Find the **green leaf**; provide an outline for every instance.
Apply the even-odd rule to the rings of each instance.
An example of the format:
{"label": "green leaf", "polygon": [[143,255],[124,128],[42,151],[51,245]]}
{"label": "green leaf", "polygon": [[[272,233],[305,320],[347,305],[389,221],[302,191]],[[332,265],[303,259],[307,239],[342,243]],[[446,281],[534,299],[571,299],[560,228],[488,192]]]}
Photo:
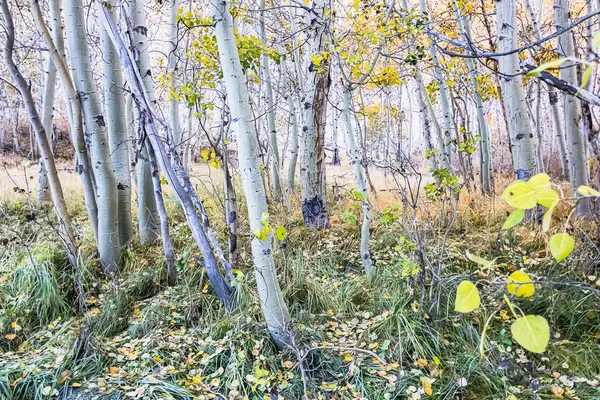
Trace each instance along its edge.
{"label": "green leaf", "polygon": [[279,226],[276,230],[275,235],[276,236],[278,240],[283,241],[286,237],[287,233],[285,228],[283,226]]}
{"label": "green leaf", "polygon": [[455,311],[463,313],[467,313],[479,308],[480,304],[480,296],[478,290],[475,285],[471,282],[465,280],[460,283],[457,289],[456,295],[455,306]]}
{"label": "green leaf", "polygon": [[536,68],[530,71],[525,75],[527,76],[535,76],[544,71],[548,69],[552,69],[558,67],[568,59],[566,58],[562,58],[554,60],[542,64]]}
{"label": "green leaf", "polygon": [[21,165],[24,167],[28,167],[31,163],[32,162],[28,159],[24,159],[21,161]]}
{"label": "green leaf", "polygon": [[507,284],[507,291],[512,294],[516,295],[518,297],[528,297],[532,296],[535,292],[535,288],[532,283],[526,284],[532,281],[528,274],[523,271],[518,270],[512,273],[508,278],[509,282],[515,282]]}
{"label": "green leaf", "polygon": [[488,268],[494,264],[495,259],[490,261],[488,260],[473,254],[468,251],[466,253],[467,258],[472,261],[486,268]]}
{"label": "green leaf", "polygon": [[506,193],[506,202],[511,206],[515,208],[524,209],[530,209],[535,207],[537,203],[535,196],[535,191],[526,183],[522,182],[518,182],[508,187]]}
{"label": "green leaf", "polygon": [[579,186],[577,190],[578,193],[583,196],[593,196],[600,197],[600,192],[588,186]]}
{"label": "green leaf", "polygon": [[550,335],[550,329],[548,323],[544,317],[533,315],[528,315],[518,318],[511,326],[511,332],[515,340],[524,348],[529,351],[536,353],[543,353],[549,343]]}
{"label": "green leaf", "polygon": [[524,219],[525,211],[522,209],[515,209],[509,216],[503,225],[502,229],[509,229],[517,225]]}
{"label": "green leaf", "polygon": [[535,196],[537,203],[547,208],[551,207],[558,202],[559,198],[559,194],[555,190],[551,189],[543,189],[538,191]]}
{"label": "green leaf", "polygon": [[567,233],[557,233],[551,237],[549,242],[550,250],[553,256],[557,262],[562,261],[570,255],[574,248],[574,240],[572,236]]}

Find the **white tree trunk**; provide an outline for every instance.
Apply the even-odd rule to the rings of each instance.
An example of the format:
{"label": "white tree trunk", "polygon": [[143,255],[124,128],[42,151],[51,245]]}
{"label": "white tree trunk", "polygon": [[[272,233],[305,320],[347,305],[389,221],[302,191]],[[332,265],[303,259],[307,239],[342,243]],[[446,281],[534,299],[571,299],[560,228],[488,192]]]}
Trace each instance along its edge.
{"label": "white tree trunk", "polygon": [[[114,173],[117,180],[119,238],[121,246],[126,245],[133,236],[131,209],[131,186],[129,152],[130,140],[129,131],[127,127],[125,112],[126,111],[122,78],[120,64],[117,58],[117,54],[105,29],[100,23],[101,48],[102,55],[104,100],[106,116],[106,125],[108,133],[110,156]],[[111,4],[110,10],[112,17],[116,20],[117,0],[110,0],[108,4]]]}
{"label": "white tree trunk", "polygon": [[[140,241],[143,245],[148,245],[154,242],[159,236],[159,217],[151,179],[151,164],[148,155],[142,153],[138,158],[137,164],[138,218]],[[149,52],[148,28],[146,22],[146,13],[143,0],[127,0],[129,7],[129,14],[133,28],[133,36],[135,40],[139,54],[139,63],[138,67],[143,80],[146,91],[150,99],[151,105],[153,108],[156,102],[155,95],[155,85],[151,71]]]}
{"label": "white tree trunk", "polygon": [[[488,123],[485,115],[483,103],[481,95],[479,91],[479,85],[477,79],[477,70],[474,62],[472,58],[467,58],[466,63],[468,68],[471,85],[475,101],[476,111],[478,126],[478,131],[481,138],[480,145],[480,180],[483,193],[490,194],[492,191],[492,181],[493,177],[492,170],[492,159],[490,156],[490,137]],[[465,42],[472,43],[470,24],[469,20],[464,16],[459,8],[457,1],[453,0],[453,7],[455,12],[460,33]]]}
{"label": "white tree trunk", "polygon": [[[219,52],[231,115],[232,126],[237,138],[241,176],[246,200],[251,231],[263,231],[263,216],[268,215],[265,188],[262,183],[258,157],[258,143],[250,107],[248,92],[238,53],[234,32],[233,19],[229,11],[229,1],[212,2],[212,11]],[[264,241],[255,236],[252,240],[252,253],[259,296],[268,328],[276,344],[281,348],[290,343],[289,331],[290,317],[278,283],[272,249],[273,233],[268,233]]]}
{"label": "white tree trunk", "polygon": [[351,120],[351,91],[344,85],[343,94],[343,107],[342,112],[346,128],[348,147],[350,162],[354,166],[355,176],[359,191],[362,195],[361,204],[362,202],[363,218],[361,232],[360,255],[366,275],[371,278],[374,274],[370,252],[370,228],[372,216],[368,190],[364,169],[362,162],[362,155],[358,148],[356,139]]}
{"label": "white tree trunk", "polygon": [[[52,59],[51,55],[48,54],[46,68],[47,72],[44,87],[42,109],[42,124],[50,142],[51,134],[53,130],[53,118],[57,71]],[[64,56],[64,43],[60,7],[61,0],[49,0],[50,25],[52,34],[52,39],[58,51]],[[48,184],[43,162],[40,159],[39,167],[37,200],[38,206],[42,206],[44,201],[48,198]]]}
{"label": "white tree trunk", "polygon": [[[277,138],[277,132],[275,124],[275,120],[276,106],[273,99],[273,94],[269,62],[269,57],[264,51],[261,58],[262,81],[265,91],[265,105],[267,120],[267,126],[271,157],[271,168],[272,180],[271,180],[273,196],[279,202],[282,198],[282,190],[280,178],[280,157]],[[268,40],[265,28],[265,18],[266,0],[260,0],[260,9],[259,26],[260,36],[264,46],[267,46]]]}
{"label": "white tree trunk", "polygon": [[[579,100],[573,96],[568,94],[564,94],[564,107],[565,129],[568,153],[569,157],[571,182],[574,190],[579,186],[584,185],[589,185],[589,174],[586,151],[586,140],[581,129],[581,110]],[[569,10],[569,0],[555,0],[554,9],[555,24],[557,31],[566,27],[570,23]],[[566,57],[573,56],[574,46],[573,39],[569,30],[558,37],[558,52],[560,57]],[[561,65],[560,74],[560,78],[572,84],[577,84],[577,79],[576,68],[572,62],[567,62]],[[588,199],[578,201],[577,210],[577,215],[581,217],[588,217],[591,213],[590,203]]]}
{"label": "white tree trunk", "polygon": [[178,70],[177,63],[179,56],[181,53],[178,49],[178,26],[177,17],[179,6],[179,0],[171,0],[170,10],[169,25],[170,31],[169,35],[170,37],[169,41],[170,47],[168,55],[168,69],[171,79],[171,90],[174,92],[171,96],[169,105],[171,126],[173,132],[174,146],[174,150],[181,154],[181,142],[182,138],[181,134],[180,123],[179,102],[175,93],[178,82]]}
{"label": "white tree trunk", "polygon": [[289,115],[289,122],[291,126],[291,135],[290,156],[287,180],[288,188],[293,191],[295,190],[295,176],[299,149],[298,138],[298,123],[296,115],[296,109],[293,96],[294,92],[291,82],[287,74],[287,59],[283,58],[281,62],[281,72],[283,76],[284,82],[283,86],[286,91],[286,97]]}
{"label": "white tree trunk", "polygon": [[121,250],[119,239],[117,183],[111,164],[106,131],[106,122],[102,114],[99,100],[95,90],[95,85],[92,75],[88,46],[86,41],[85,12],[83,7],[82,0],[65,0],[65,21],[71,66],[74,72],[75,86],[81,97],[86,134],[90,137],[91,158],[97,190],[98,224],[98,232],[97,239],[100,258],[105,271],[110,272],[118,266]]}
{"label": "white tree trunk", "polygon": [[[509,55],[498,57],[499,63],[499,71],[501,75],[502,89],[504,97],[508,122],[508,128],[511,142],[515,175],[518,179],[528,179],[536,169],[533,143],[535,134],[527,110],[517,54],[513,53]],[[498,49],[500,53],[511,51],[517,47],[517,22],[516,18],[517,4],[514,0],[497,0]]]}
{"label": "white tree trunk", "polygon": [[[569,172],[569,164],[562,124],[560,110],[558,102],[558,95],[556,90],[552,85],[547,85],[549,103],[551,107],[552,120],[554,132],[555,133],[561,160],[561,166],[563,177],[569,180],[570,173]],[[536,39],[541,40],[542,36],[538,21],[531,4],[531,0],[526,0],[526,6],[531,17],[533,31]]]}

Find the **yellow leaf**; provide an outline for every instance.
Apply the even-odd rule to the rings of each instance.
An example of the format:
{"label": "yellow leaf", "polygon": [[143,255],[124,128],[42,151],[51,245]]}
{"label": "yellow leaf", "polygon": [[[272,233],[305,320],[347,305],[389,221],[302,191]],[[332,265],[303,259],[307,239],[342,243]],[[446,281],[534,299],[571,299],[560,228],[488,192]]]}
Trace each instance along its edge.
{"label": "yellow leaf", "polygon": [[523,271],[518,270],[512,273],[509,277],[509,282],[516,282],[507,284],[507,289],[509,293],[514,294],[518,297],[529,297],[533,295],[535,291],[534,285],[530,283],[528,284],[522,284],[524,283],[531,282],[531,279],[528,274]]}
{"label": "yellow leaf", "polygon": [[533,176],[527,181],[527,185],[536,193],[541,190],[545,189],[549,186],[550,182],[550,178],[547,174],[543,173],[541,173]]}
{"label": "yellow leaf", "polygon": [[287,235],[286,229],[282,226],[281,226],[277,228],[275,234],[278,240],[283,241],[286,237],[286,233]]}
{"label": "yellow leaf", "polygon": [[511,326],[511,332],[515,340],[524,348],[529,351],[536,353],[542,353],[547,347],[550,337],[550,329],[546,319],[540,316],[531,315],[518,318]]}
{"label": "yellow leaf", "polygon": [[525,211],[522,209],[515,209],[509,216],[507,219],[504,223],[502,229],[506,230],[511,228],[517,225],[524,219]]}
{"label": "yellow leaf", "polygon": [[468,251],[466,253],[467,258],[472,261],[478,264],[483,266],[485,268],[489,268],[494,263],[495,259],[490,261],[488,261],[488,260],[473,254]]}
{"label": "yellow leaf", "polygon": [[530,209],[536,206],[535,191],[526,183],[522,182],[518,182],[508,187],[506,193],[506,202],[511,206],[515,208],[524,209]]}
{"label": "yellow leaf", "polygon": [[543,64],[534,69],[530,71],[525,75],[529,76],[535,76],[544,71],[548,69],[556,68],[558,67],[568,59],[566,58],[562,58],[554,60],[553,60]]}
{"label": "yellow leaf", "polygon": [[424,392],[429,396],[431,396],[433,393],[432,387],[428,386],[424,388]]}
{"label": "yellow leaf", "polygon": [[538,191],[535,196],[537,203],[547,208],[551,207],[558,202],[559,198],[559,194],[555,190],[551,189],[543,189]]}
{"label": "yellow leaf", "polygon": [[152,358],[154,358],[152,359],[158,363],[162,362],[162,359],[161,358],[157,356],[153,356]]}
{"label": "yellow leaf", "polygon": [[4,336],[6,337],[5,338],[10,341],[14,340],[16,338],[16,334],[8,334]]}
{"label": "yellow leaf", "polygon": [[459,285],[457,289],[455,304],[455,309],[457,312],[466,313],[470,312],[476,309],[480,306],[480,296],[477,288],[472,282],[468,281],[462,281]]}
{"label": "yellow leaf", "polygon": [[549,208],[548,209],[544,215],[542,221],[542,227],[544,232],[547,232],[549,229],[551,224],[553,211],[554,211],[558,203],[555,203],[554,205]]}
{"label": "yellow leaf", "polygon": [[579,188],[578,186],[577,192],[583,196],[600,196],[600,192],[588,186],[580,186]]}
{"label": "yellow leaf", "polygon": [[550,250],[553,256],[558,263],[568,257],[574,248],[574,240],[572,236],[567,233],[557,233],[550,238],[549,244]]}

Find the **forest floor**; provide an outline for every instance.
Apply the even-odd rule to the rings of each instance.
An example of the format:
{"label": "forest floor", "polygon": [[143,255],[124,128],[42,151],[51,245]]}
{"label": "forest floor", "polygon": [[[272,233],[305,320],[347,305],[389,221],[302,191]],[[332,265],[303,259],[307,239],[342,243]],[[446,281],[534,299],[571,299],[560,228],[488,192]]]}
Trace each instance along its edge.
{"label": "forest floor", "polygon": [[[291,210],[280,204],[270,204],[271,225],[286,227],[288,237],[274,246],[280,282],[294,322],[295,348],[277,352],[268,336],[255,291],[249,245],[250,234],[242,206],[240,226],[240,257],[235,312],[226,312],[211,291],[204,270],[195,261],[196,250],[181,211],[172,198],[167,197],[173,243],[177,251],[178,285],[165,288],[166,272],[160,243],[144,248],[135,241],[124,249],[120,275],[107,279],[94,257],[94,242],[75,177],[65,179],[67,195],[82,248],[81,269],[88,309],[85,317],[78,316],[70,266],[50,225],[51,216],[33,207],[23,182],[36,181],[34,172],[12,168],[15,185],[0,177],[5,194],[0,212],[0,399],[96,398],[159,399],[257,399],[272,398],[299,399],[305,394],[312,399],[493,399],[600,398],[600,286],[596,229],[583,222],[568,227],[578,242],[570,258],[557,264],[547,252],[545,237],[538,225],[529,222],[509,231],[500,231],[509,210],[498,196],[486,197],[463,190],[456,205],[452,198],[420,198],[416,221],[410,208],[382,186],[376,201],[371,243],[376,272],[373,280],[366,279],[359,259],[360,206],[347,191],[353,186],[341,178],[328,195],[332,228],[321,232],[303,228],[299,194],[289,194]],[[515,320],[503,301],[507,274],[524,268],[538,283],[534,297],[512,299],[525,313],[545,316],[552,328],[551,342],[543,354],[528,353],[513,341],[509,325]],[[225,240],[219,185],[205,177],[198,186],[216,232]],[[478,283],[482,306],[471,314],[454,312],[454,292],[464,278]],[[88,356],[74,361],[78,336],[88,320],[93,332]],[[429,268],[424,284],[420,275],[415,238],[419,238]],[[466,258],[466,251],[496,261],[486,269]],[[509,182],[497,180],[498,192]],[[219,171],[211,171],[215,182],[219,182]],[[24,192],[11,190],[14,185],[24,188]]]}

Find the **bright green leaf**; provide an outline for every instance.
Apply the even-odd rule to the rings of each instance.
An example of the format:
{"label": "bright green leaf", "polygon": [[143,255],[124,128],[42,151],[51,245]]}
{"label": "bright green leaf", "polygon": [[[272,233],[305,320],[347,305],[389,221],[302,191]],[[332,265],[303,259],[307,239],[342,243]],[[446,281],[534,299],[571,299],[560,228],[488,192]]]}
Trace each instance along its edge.
{"label": "bright green leaf", "polygon": [[551,237],[549,242],[550,250],[553,256],[556,260],[558,262],[562,261],[570,255],[574,248],[575,243],[573,237],[567,233],[557,233]]}
{"label": "bright green leaf", "polygon": [[484,268],[488,268],[494,263],[495,259],[490,261],[488,260],[473,254],[468,251],[466,253],[467,258],[472,261],[478,264],[483,266]]}
{"label": "bright green leaf", "polygon": [[550,336],[550,329],[548,323],[544,317],[533,315],[526,315],[528,316],[518,318],[511,326],[511,332],[515,340],[524,348],[529,351],[536,353],[542,353],[546,348],[549,342]]}
{"label": "bright green leaf", "polygon": [[478,290],[475,285],[471,282],[465,280],[460,283],[457,289],[456,295],[455,306],[455,311],[463,313],[467,313],[479,308],[480,304],[480,296]]}

